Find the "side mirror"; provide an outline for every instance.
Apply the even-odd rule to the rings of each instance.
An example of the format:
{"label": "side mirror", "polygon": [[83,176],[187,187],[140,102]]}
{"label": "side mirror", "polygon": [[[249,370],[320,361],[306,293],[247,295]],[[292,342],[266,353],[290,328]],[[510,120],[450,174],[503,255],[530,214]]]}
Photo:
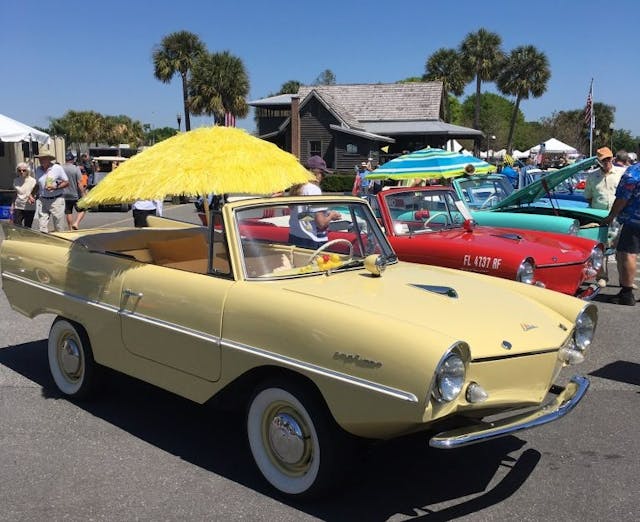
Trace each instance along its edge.
{"label": "side mirror", "polygon": [[374,254],[366,257],[364,261],[364,265],[367,270],[375,277],[380,277],[386,268],[387,262],[385,256],[381,255]]}

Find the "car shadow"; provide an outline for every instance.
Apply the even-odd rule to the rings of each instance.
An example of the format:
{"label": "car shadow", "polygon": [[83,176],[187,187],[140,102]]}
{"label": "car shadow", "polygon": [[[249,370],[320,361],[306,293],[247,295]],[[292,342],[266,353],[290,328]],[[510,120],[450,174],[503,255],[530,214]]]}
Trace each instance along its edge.
{"label": "car shadow", "polygon": [[[255,468],[245,440],[243,424],[243,412],[222,410],[210,404],[200,405],[123,374],[107,370],[99,396],[92,401],[73,401],[76,406],[159,448],[188,462],[238,483],[316,517],[333,520],[385,520],[400,513],[413,517],[422,516],[429,520],[448,520],[466,515],[499,503],[517,491],[535,469],[541,457],[537,451],[528,449],[521,451],[526,442],[513,436],[451,451],[431,449],[425,435],[414,435],[372,445],[358,462],[357,473],[334,494],[319,501],[301,503],[282,498],[265,484]],[[43,397],[50,400],[64,399],[58,392],[48,371],[46,340],[0,348],[0,363],[41,386]],[[428,508],[444,502],[445,507]]]}
{"label": "car shadow", "polygon": [[594,371],[589,373],[589,375],[631,384],[633,385],[640,386],[640,364],[632,362],[619,360],[608,364]]}

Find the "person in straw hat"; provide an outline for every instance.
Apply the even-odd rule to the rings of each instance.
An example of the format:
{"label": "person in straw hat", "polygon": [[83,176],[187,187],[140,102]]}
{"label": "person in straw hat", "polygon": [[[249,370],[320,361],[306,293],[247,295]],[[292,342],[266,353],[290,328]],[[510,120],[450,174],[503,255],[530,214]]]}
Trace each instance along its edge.
{"label": "person in straw hat", "polygon": [[36,170],[36,177],[38,181],[39,188],[40,210],[38,217],[39,223],[39,230],[45,233],[49,233],[49,221],[52,220],[55,231],[61,231],[65,230],[65,209],[64,188],[68,186],[69,182],[66,174],[63,168],[58,164],[53,163],[55,156],[49,147],[41,147],[38,154],[36,156],[39,160],[40,165]]}

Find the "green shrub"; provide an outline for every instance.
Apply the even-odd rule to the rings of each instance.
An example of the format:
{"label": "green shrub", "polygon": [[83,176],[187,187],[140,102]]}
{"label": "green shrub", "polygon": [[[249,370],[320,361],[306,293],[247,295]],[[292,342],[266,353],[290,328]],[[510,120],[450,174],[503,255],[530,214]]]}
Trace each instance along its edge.
{"label": "green shrub", "polygon": [[339,193],[346,192],[350,193],[354,183],[355,174],[330,174],[325,176],[324,175],[321,185],[322,191],[327,193],[334,192]]}

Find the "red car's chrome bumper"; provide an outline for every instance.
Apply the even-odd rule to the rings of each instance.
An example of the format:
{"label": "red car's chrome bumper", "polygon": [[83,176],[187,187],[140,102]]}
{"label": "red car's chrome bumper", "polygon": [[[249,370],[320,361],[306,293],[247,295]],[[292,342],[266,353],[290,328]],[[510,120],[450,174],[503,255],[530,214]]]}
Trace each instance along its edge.
{"label": "red car's chrome bumper", "polygon": [[602,287],[596,283],[593,283],[584,289],[579,290],[575,297],[585,300],[592,300],[595,296],[599,294]]}
{"label": "red car's chrome bumper", "polygon": [[444,449],[452,449],[508,435],[526,429],[542,425],[556,420],[568,414],[581,400],[589,387],[589,381],[585,376],[572,376],[570,383],[565,388],[561,388],[555,399],[551,402],[533,411],[519,414],[490,423],[477,424],[440,433],[430,439],[429,445],[435,448]]}

